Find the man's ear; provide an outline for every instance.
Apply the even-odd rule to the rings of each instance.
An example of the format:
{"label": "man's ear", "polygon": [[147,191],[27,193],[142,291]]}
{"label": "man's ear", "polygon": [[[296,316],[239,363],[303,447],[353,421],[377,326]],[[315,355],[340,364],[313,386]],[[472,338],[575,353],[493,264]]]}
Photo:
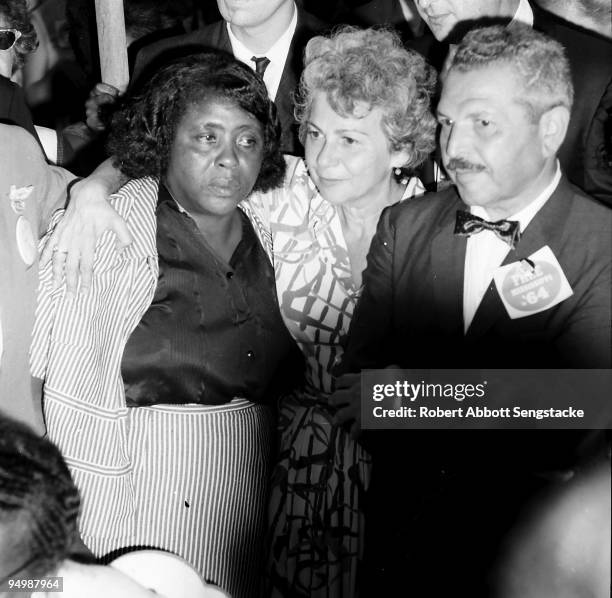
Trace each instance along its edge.
{"label": "man's ear", "polygon": [[542,150],[545,158],[552,157],[556,155],[566,135],[570,117],[570,112],[565,106],[556,106],[543,113],[539,122],[539,133],[542,144]]}

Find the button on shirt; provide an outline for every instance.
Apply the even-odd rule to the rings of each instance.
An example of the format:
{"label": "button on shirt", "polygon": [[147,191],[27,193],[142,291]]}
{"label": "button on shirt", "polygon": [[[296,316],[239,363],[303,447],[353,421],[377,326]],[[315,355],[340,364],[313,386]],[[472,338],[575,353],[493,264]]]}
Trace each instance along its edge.
{"label": "button on shirt", "polygon": [[[464,326],[464,333],[467,331],[486,292],[492,283],[494,271],[502,264],[510,249],[507,243],[501,239],[491,231],[485,230],[468,237],[465,258],[463,304]],[[529,223],[550,197],[559,183],[561,176],[559,164],[557,162],[557,169],[552,181],[536,199],[516,214],[506,219],[520,222],[521,235],[523,234]],[[486,220],[490,220],[486,209],[480,206],[472,206],[469,211],[475,215]]]}
{"label": "button on shirt", "polygon": [[[289,50],[297,25],[297,10],[294,4],[293,16],[288,28],[274,44],[272,47],[262,54],[255,53],[255,56],[266,56],[270,61],[266,69],[263,77],[270,99],[275,100],[282,76]],[[234,57],[255,71],[255,64],[252,60],[254,52],[246,47],[234,34],[229,23],[226,24]]]}
{"label": "button on shirt", "polygon": [[272,400],[270,389],[286,358],[295,346],[282,320],[277,301],[272,267],[247,217],[241,212],[243,223],[243,235],[228,264],[215,254],[191,217],[179,207],[164,186],[160,184],[157,211],[157,229],[156,238],[159,268],[158,282],[151,305],[128,340],[122,362],[122,372],[126,393],[126,404],[131,407],[168,403],[175,404],[197,403],[209,405],[224,404],[238,396],[259,402]]}

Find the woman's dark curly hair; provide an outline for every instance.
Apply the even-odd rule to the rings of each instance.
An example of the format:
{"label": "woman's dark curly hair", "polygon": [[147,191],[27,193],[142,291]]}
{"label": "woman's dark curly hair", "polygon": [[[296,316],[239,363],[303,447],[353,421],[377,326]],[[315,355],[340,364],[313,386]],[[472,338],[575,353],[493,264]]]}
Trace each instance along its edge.
{"label": "woman's dark curly hair", "polygon": [[15,58],[13,68],[15,70],[19,68],[24,64],[26,55],[34,51],[38,46],[38,41],[35,29],[30,19],[27,7],[26,0],[0,0],[0,17],[2,17],[5,23],[4,27],[16,29],[21,32],[21,36],[16,42],[13,48],[15,52]]}
{"label": "woman's dark curly hair", "polygon": [[199,104],[203,98],[218,98],[231,101],[254,116],[262,124],[264,133],[264,154],[261,169],[253,191],[267,191],[282,185],[286,165],[280,149],[280,125],[273,102],[269,100],[266,88],[261,78],[246,66],[227,54],[218,52],[208,52],[182,58],[166,65],[150,79],[137,95],[126,99],[124,106],[114,115],[107,149],[115,156],[115,163],[125,175],[135,178],[146,176],[162,177],[166,172],[178,124],[190,106]]}
{"label": "woman's dark curly hair", "polygon": [[[41,438],[26,426],[0,413],[0,534],[3,553],[0,557],[0,564],[7,558],[21,566],[19,577],[35,577],[52,574],[57,566],[70,555],[72,547],[78,536],[77,518],[80,505],[79,494],[59,449],[47,439]],[[2,572],[6,575],[11,571]]]}

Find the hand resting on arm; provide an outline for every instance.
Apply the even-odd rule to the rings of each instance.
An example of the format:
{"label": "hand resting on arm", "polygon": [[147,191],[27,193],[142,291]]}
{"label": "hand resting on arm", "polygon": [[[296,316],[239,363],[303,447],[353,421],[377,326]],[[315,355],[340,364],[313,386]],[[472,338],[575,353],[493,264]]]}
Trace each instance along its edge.
{"label": "hand resting on arm", "polygon": [[113,165],[110,157],[96,169],[88,178],[78,181],[72,185],[69,201],[64,215],[47,241],[41,256],[41,263],[43,267],[51,258],[53,262],[54,284],[59,287],[65,274],[68,293],[75,293],[79,287],[81,293],[87,293],[90,287],[96,244],[101,235],[107,230],[113,231],[117,238],[117,249],[120,251],[131,243],[133,239],[124,221],[110,205],[107,200],[108,196],[119,189],[127,180]]}

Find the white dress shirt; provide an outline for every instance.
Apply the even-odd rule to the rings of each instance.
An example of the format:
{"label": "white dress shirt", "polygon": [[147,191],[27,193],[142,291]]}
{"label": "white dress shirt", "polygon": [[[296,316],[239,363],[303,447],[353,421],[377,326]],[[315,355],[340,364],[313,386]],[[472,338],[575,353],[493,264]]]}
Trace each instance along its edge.
{"label": "white dress shirt", "polygon": [[294,3],[293,17],[288,27],[276,42],[263,54],[256,53],[248,49],[234,34],[229,23],[226,23],[227,29],[231,44],[234,57],[248,66],[255,71],[255,62],[251,60],[253,56],[262,57],[264,56],[270,60],[263,77],[270,99],[274,101],[278,90],[291,43],[297,26],[297,9]]}
{"label": "white dress shirt", "polygon": [[[464,332],[467,331],[484,296],[492,281],[494,272],[503,262],[510,249],[509,245],[492,231],[484,230],[468,237],[465,258],[463,300]],[[519,221],[521,234],[523,235],[529,223],[550,197],[558,185],[561,177],[560,165],[557,161],[556,172],[551,182],[532,202],[517,213],[506,219]],[[485,208],[478,206],[472,206],[469,211],[474,215],[489,221],[490,219]]]}

